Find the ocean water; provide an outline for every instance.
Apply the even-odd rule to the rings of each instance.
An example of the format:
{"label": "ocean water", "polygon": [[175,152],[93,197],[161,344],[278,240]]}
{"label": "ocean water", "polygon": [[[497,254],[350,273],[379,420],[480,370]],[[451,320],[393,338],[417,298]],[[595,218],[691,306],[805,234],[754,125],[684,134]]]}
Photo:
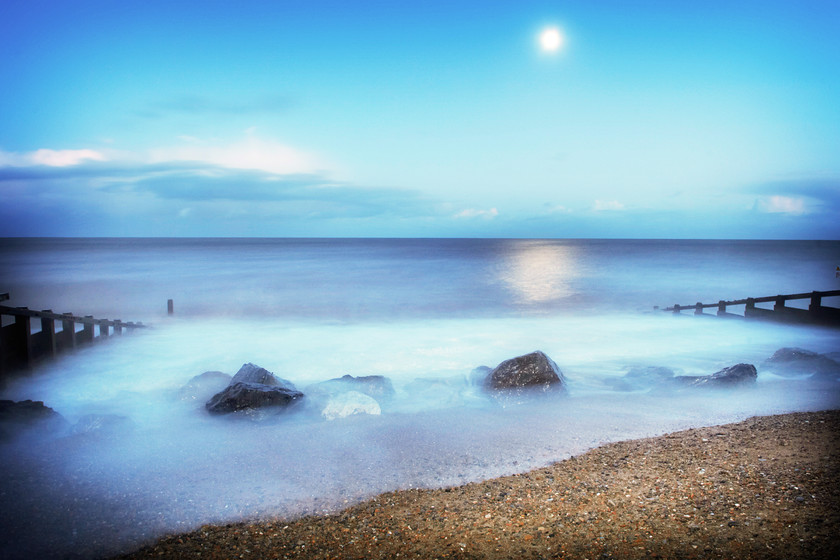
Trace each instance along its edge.
{"label": "ocean water", "polygon": [[[65,417],[69,429],[59,434],[33,434],[0,444],[0,466],[6,475],[0,482],[0,549],[12,558],[61,557],[69,553],[94,558],[132,549],[165,534],[193,529],[206,523],[331,512],[381,492],[403,488],[448,486],[522,471],[567,458],[605,442],[655,435],[683,428],[736,421],[754,415],[839,407],[840,385],[836,379],[782,378],[762,369],[761,363],[780,347],[795,346],[823,353],[840,352],[839,330],[669,314],[653,307],[838,288],[839,242],[606,240],[128,239],[0,239],[0,291],[12,294],[8,304],[149,324],[150,328],[94,345],[40,366],[29,376],[8,381],[0,398],[41,400]],[[260,422],[207,415],[203,399],[183,399],[181,389],[193,376],[214,369],[231,374],[251,361],[304,389],[311,384],[345,375],[387,375],[397,392],[378,415],[360,415],[329,421],[307,410]],[[471,370],[535,350],[545,351],[565,373],[568,397],[501,406],[469,381]],[[705,375],[744,361],[759,367],[757,386],[744,391],[678,393],[621,384],[631,367],[671,367],[677,374]],[[91,415],[124,417],[111,428],[84,432],[80,428]],[[175,315],[166,315],[166,299],[174,299]]]}

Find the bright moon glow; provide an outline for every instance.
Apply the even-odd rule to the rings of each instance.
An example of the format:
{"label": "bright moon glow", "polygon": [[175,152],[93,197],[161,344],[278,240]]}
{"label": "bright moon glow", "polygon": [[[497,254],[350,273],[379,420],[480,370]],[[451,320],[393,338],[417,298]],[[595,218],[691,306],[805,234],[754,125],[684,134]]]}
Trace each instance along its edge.
{"label": "bright moon glow", "polygon": [[552,27],[544,30],[540,33],[539,40],[542,50],[548,52],[555,52],[559,50],[563,42],[563,37],[559,29]]}

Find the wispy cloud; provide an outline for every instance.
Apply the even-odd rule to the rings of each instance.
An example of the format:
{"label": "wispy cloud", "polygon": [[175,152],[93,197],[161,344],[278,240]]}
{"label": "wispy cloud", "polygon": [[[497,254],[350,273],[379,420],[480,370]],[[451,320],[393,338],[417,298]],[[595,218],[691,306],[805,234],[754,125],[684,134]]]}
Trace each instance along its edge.
{"label": "wispy cloud", "polygon": [[318,172],[328,167],[318,156],[276,141],[258,137],[252,131],[243,139],[228,143],[212,142],[204,142],[197,138],[187,137],[182,144],[150,149],[146,158],[149,163],[158,163],[179,161],[198,162],[226,168],[259,170],[276,174],[294,174]]}
{"label": "wispy cloud", "polygon": [[597,212],[606,211],[619,211],[625,209],[625,205],[617,200],[596,200],[593,205],[592,209]]}
{"label": "wispy cloud", "polygon": [[51,167],[62,167],[75,166],[87,161],[104,161],[108,158],[99,151],[88,149],[74,149],[62,150],[40,149],[32,152],[7,152],[0,150],[0,167],[25,167],[35,165],[41,165]]}
{"label": "wispy cloud", "polygon": [[782,213],[786,214],[799,215],[807,213],[806,204],[804,198],[793,197],[777,195],[760,198],[757,202],[757,207],[760,211],[768,213]]}
{"label": "wispy cloud", "polygon": [[759,211],[767,213],[781,213],[795,215],[800,215],[818,213],[840,213],[840,178],[804,178],[769,182],[755,186],[750,191],[758,195],[754,208]]}
{"label": "wispy cloud", "polygon": [[471,208],[463,210],[455,214],[454,217],[459,219],[468,218],[477,218],[492,219],[500,215],[496,207],[488,209],[479,209]]}

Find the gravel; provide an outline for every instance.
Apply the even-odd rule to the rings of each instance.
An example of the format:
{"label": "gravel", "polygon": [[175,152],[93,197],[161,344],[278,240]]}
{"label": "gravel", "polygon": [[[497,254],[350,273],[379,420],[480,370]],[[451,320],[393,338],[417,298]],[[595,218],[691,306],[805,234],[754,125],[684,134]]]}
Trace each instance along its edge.
{"label": "gravel", "polygon": [[584,454],[531,472],[456,487],[433,490],[407,490],[387,493],[333,515],[201,527],[190,533],[170,536],[120,559],[179,558],[375,559],[380,558],[676,558],[834,559],[840,557],[838,441],[840,410],[752,418],[736,424],[683,431],[659,437],[608,444]]}

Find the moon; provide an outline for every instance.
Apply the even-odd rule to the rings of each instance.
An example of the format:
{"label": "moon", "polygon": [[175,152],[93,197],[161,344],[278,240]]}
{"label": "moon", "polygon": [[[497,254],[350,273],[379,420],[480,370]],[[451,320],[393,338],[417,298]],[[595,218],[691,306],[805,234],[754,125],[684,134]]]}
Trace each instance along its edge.
{"label": "moon", "polygon": [[539,37],[540,48],[545,52],[550,53],[556,52],[563,46],[564,38],[560,30],[556,27],[548,27],[540,32]]}

